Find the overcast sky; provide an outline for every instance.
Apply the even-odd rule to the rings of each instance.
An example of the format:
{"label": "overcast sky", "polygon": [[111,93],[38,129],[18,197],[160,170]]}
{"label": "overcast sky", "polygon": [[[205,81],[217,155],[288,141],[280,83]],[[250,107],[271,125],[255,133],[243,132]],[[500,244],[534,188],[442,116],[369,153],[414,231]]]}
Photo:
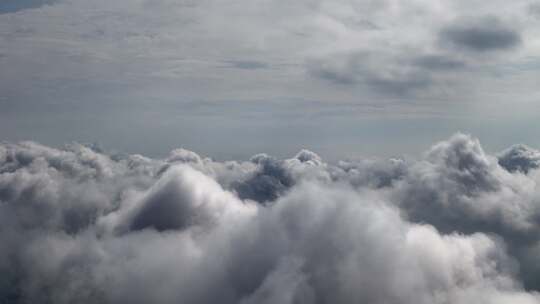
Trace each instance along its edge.
{"label": "overcast sky", "polygon": [[73,141],[100,143],[108,149],[162,156],[175,147],[184,147],[219,159],[244,158],[261,151],[279,156],[290,155],[302,148],[309,148],[330,159],[363,155],[400,155],[422,151],[431,143],[458,131],[471,133],[480,138],[487,150],[499,150],[517,141],[539,147],[540,74],[540,1],[423,0],[399,1],[340,0],[254,1],[212,0],[1,0],[0,8],[0,140],[34,140],[53,146]]}

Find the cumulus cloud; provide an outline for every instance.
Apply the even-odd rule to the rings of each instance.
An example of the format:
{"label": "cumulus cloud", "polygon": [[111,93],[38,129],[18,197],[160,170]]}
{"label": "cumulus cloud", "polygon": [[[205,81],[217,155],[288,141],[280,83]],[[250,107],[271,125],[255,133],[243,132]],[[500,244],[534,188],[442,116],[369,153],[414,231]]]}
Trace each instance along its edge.
{"label": "cumulus cloud", "polygon": [[538,255],[540,246],[539,171],[530,165],[526,171],[501,164],[501,160],[532,159],[532,149],[512,148],[495,157],[486,153],[476,138],[462,134],[457,134],[447,140],[434,145],[418,160],[368,159],[327,163],[314,152],[303,150],[290,159],[277,159],[265,154],[254,155],[249,161],[218,162],[184,149],[173,150],[166,159],[153,159],[138,155],[109,154],[91,146],[71,144],[59,149],[28,142],[0,144],[0,268],[0,300],[11,303],[178,303],[469,303],[474,300],[489,303],[540,303]]}
{"label": "cumulus cloud", "polygon": [[259,154],[252,157],[250,160],[258,166],[257,170],[250,175],[247,179],[234,182],[233,187],[236,191],[239,197],[243,199],[251,199],[263,203],[270,201],[274,201],[276,199],[294,184],[294,180],[282,161],[279,161],[265,154]]}
{"label": "cumulus cloud", "polygon": [[526,174],[531,170],[540,167],[540,151],[531,148],[525,145],[519,144],[521,145],[515,145],[509,148],[502,152],[498,157],[500,165],[509,171],[513,172],[516,171],[520,171]]}

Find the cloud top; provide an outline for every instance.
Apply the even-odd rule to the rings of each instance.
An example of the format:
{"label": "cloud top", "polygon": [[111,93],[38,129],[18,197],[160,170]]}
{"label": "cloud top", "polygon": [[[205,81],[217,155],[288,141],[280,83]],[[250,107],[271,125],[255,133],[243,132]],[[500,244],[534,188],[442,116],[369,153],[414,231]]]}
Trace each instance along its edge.
{"label": "cloud top", "polygon": [[73,144],[57,149],[30,142],[0,144],[0,270],[4,275],[0,283],[0,300],[12,303],[127,303],[330,303],[469,303],[474,300],[489,303],[538,303],[540,299],[537,277],[540,273],[537,257],[540,252],[540,218],[537,168],[524,161],[535,159],[535,150],[517,145],[495,157],[485,152],[477,139],[465,134],[457,134],[431,147],[420,160],[372,159],[327,163],[313,152],[304,149],[290,159],[276,159],[266,154],[259,154],[246,161],[218,162],[184,149],[176,149],[165,159],[151,159],[140,155],[108,154],[92,146]]}

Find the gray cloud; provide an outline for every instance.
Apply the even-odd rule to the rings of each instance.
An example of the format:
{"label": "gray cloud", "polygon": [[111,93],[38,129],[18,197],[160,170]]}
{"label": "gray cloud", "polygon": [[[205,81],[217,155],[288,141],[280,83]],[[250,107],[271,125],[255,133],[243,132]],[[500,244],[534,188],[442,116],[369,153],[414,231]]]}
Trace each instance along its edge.
{"label": "gray cloud", "polygon": [[75,144],[56,149],[29,142],[0,144],[0,272],[0,300],[12,303],[40,302],[45,303],[178,303],[329,303],[383,302],[388,303],[468,303],[474,300],[486,302],[539,303],[537,261],[540,245],[540,210],[537,206],[537,170],[530,168],[527,175],[500,166],[497,158],[485,153],[477,139],[459,134],[435,145],[419,161],[377,160],[342,161],[335,165],[324,162],[317,154],[304,149],[290,159],[279,160],[262,153],[247,161],[218,162],[184,149],[176,149],[165,159],[152,159],[137,155],[110,155],[94,147]]}
{"label": "gray cloud", "polygon": [[533,16],[537,18],[540,18],[540,3],[536,2],[532,2],[534,3],[530,3],[527,7],[527,12]]}
{"label": "gray cloud", "polygon": [[407,176],[401,180],[397,187],[398,191],[393,194],[394,199],[411,221],[431,224],[441,231],[447,233],[459,232],[468,234],[476,232],[491,233],[502,237],[509,246],[509,251],[519,261],[522,280],[527,288],[539,289],[540,285],[537,279],[539,269],[530,259],[537,251],[538,237],[540,230],[540,211],[537,207],[536,188],[529,183],[535,183],[536,177],[529,178],[512,174],[500,166],[497,158],[486,154],[476,139],[460,134],[436,145],[427,153],[425,161],[417,163],[410,167]]}
{"label": "gray cloud", "polygon": [[498,161],[500,165],[506,169],[511,172],[520,171],[526,174],[531,170],[535,169],[540,167],[540,151],[531,148],[525,145],[515,145],[502,152],[498,155]]}
{"label": "gray cloud", "polygon": [[41,7],[45,5],[52,4],[56,1],[54,0],[3,0],[0,4],[0,14],[13,13],[22,10]]}
{"label": "gray cloud", "polygon": [[[217,161],[182,148],[173,150],[164,160],[129,154],[111,154],[95,146],[73,143],[57,149],[32,142],[0,143],[0,303],[472,303],[540,303],[540,176],[538,151],[518,145],[492,156],[470,135],[458,134],[435,145],[418,159],[361,159],[329,163],[307,149],[285,160],[260,153],[247,161]],[[360,122],[357,113],[371,119],[373,113],[403,116],[435,112],[443,118],[455,116],[454,101],[473,102],[479,114],[462,105],[472,120],[491,115],[495,105],[511,106],[521,135],[524,119],[518,113],[537,113],[527,106],[537,90],[537,44],[526,41],[539,33],[534,4],[496,0],[487,5],[469,1],[310,1],[249,3],[218,1],[179,1],[79,0],[59,1],[5,0],[0,3],[0,69],[10,73],[0,73],[0,130],[5,138],[48,138],[50,143],[80,136],[87,141],[99,136],[120,144],[130,141],[161,156],[164,141],[180,139],[221,157],[226,149],[235,153],[264,146],[280,153],[305,146],[304,138],[341,152],[344,132],[358,140],[355,147],[370,147],[372,142],[405,142],[404,133],[419,138],[442,125],[436,116],[426,123],[379,120],[377,124]],[[523,48],[506,56],[482,56],[519,47]],[[461,16],[465,12],[471,16],[497,16],[472,19]],[[288,143],[270,141],[284,135]],[[358,132],[372,141],[360,142]],[[509,132],[505,123],[499,130]]]}
{"label": "gray cloud", "polygon": [[236,181],[233,186],[238,195],[242,199],[251,199],[263,203],[275,200],[294,184],[294,181],[291,175],[288,171],[284,163],[264,154],[259,154],[252,157],[251,161],[257,164],[259,169],[255,172],[250,177],[243,181]]}
{"label": "gray cloud", "polygon": [[[58,144],[74,139],[85,141],[97,140],[121,149],[156,156],[168,152],[178,138],[191,147],[221,158],[237,158],[231,147],[244,144],[239,138],[249,139],[254,150],[240,156],[245,158],[261,149],[282,156],[298,148],[296,139],[313,130],[324,133],[337,128],[348,129],[359,117],[378,117],[381,126],[395,125],[394,119],[415,116],[451,120],[467,112],[471,126],[487,114],[508,117],[514,126],[523,123],[523,112],[533,116],[535,104],[529,100],[536,98],[537,53],[538,20],[529,14],[530,0],[507,1],[495,0],[486,5],[478,1],[401,2],[392,0],[376,3],[370,0],[300,1],[291,6],[271,0],[260,6],[240,3],[228,4],[221,1],[193,1],[67,0],[36,8],[44,1],[4,0],[1,5],[15,3],[22,7],[34,7],[0,15],[0,70],[10,72],[0,74],[0,137],[11,140],[32,139],[50,144]],[[504,24],[493,28],[509,29],[522,40],[521,48],[504,56],[475,56],[486,52],[456,50],[455,45],[437,45],[439,28],[458,29],[464,14],[471,16],[493,15]],[[338,136],[317,149],[340,151],[347,149],[332,149],[332,144],[353,141],[355,133],[334,131]],[[276,130],[286,115],[293,116],[291,132]],[[272,146],[258,134],[273,134],[281,144]],[[492,28],[466,19],[463,28]],[[399,142],[403,128],[395,128],[396,137],[385,142]],[[333,124],[336,112],[353,107]],[[431,138],[445,134],[427,126]],[[465,104],[474,104],[478,111],[470,112]],[[404,150],[411,151],[415,145],[410,140]],[[147,140],[143,145],[136,134],[143,134]],[[206,141],[198,140],[202,133],[212,139]],[[410,132],[408,138],[421,138]],[[330,122],[335,128],[324,128]]]}
{"label": "gray cloud", "polygon": [[258,61],[240,60],[233,60],[225,62],[228,64],[232,67],[240,69],[252,70],[261,69],[265,69],[269,67],[269,65],[263,62]]}
{"label": "gray cloud", "polygon": [[439,34],[439,38],[442,44],[469,51],[480,52],[485,52],[501,50],[506,50],[514,48],[521,44],[522,39],[520,33],[515,29],[505,24],[496,17],[492,16],[484,16],[473,19],[459,19],[452,24],[442,29]]}
{"label": "gray cloud", "polygon": [[405,60],[399,60],[379,54],[373,53],[354,52],[345,54],[337,54],[323,58],[311,60],[307,62],[308,75],[328,81],[332,83],[347,86],[356,86],[365,87],[378,94],[395,96],[412,94],[417,91],[429,88],[434,82],[432,76],[428,70],[423,68],[423,64],[411,64]]}
{"label": "gray cloud", "polygon": [[426,56],[421,56],[413,60],[413,63],[426,69],[431,70],[451,70],[458,69],[466,67],[466,63],[460,60],[449,57],[451,56],[435,55],[424,55]]}

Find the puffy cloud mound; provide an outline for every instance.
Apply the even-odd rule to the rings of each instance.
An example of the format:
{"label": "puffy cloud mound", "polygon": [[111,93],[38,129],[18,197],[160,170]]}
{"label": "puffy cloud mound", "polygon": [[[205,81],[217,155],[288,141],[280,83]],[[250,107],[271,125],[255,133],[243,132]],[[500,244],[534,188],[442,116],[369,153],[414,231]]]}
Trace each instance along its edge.
{"label": "puffy cloud mound", "polygon": [[437,143],[419,160],[363,160],[326,163],[314,152],[303,150],[292,158],[280,160],[261,153],[246,161],[218,162],[184,149],[174,150],[167,159],[152,159],[139,155],[110,155],[93,147],[76,144],[57,149],[30,142],[0,144],[0,302],[17,303],[378,303],[540,303],[539,263],[540,243],[539,175],[529,164],[534,157],[533,150],[513,147],[496,157],[485,153],[478,140],[466,135],[458,134],[443,142]]}
{"label": "puffy cloud mound", "polygon": [[525,145],[515,145],[502,152],[498,157],[500,165],[509,171],[513,172],[516,171],[520,171],[526,174],[531,170],[540,167],[540,151],[531,148]]}

